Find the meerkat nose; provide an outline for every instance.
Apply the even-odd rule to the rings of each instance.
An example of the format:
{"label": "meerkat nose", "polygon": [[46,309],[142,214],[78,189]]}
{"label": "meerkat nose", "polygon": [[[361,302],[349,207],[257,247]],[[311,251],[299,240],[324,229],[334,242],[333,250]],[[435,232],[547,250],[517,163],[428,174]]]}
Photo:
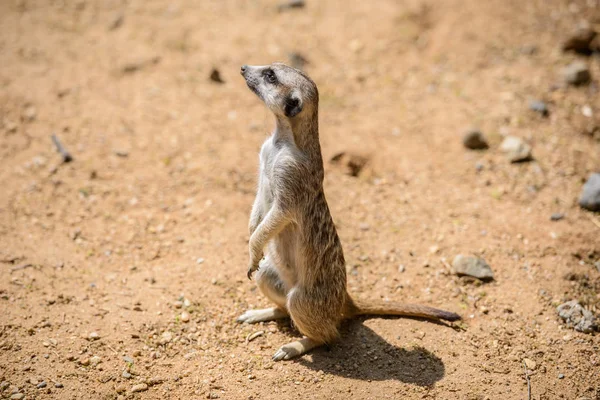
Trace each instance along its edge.
{"label": "meerkat nose", "polygon": [[241,72],[242,76],[246,71],[247,69],[247,65],[243,65],[241,68]]}

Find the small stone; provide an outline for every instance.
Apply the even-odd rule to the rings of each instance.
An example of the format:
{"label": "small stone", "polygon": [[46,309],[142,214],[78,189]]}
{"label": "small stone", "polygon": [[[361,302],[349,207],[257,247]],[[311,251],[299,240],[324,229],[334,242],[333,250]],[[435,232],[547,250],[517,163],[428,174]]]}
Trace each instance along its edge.
{"label": "small stone", "polygon": [[584,23],[577,27],[577,28],[564,42],[562,47],[563,51],[573,51],[577,53],[584,54],[590,54],[592,51],[590,46],[595,37],[597,33],[592,29],[588,23]]}
{"label": "small stone", "polygon": [[222,79],[219,69],[213,68],[210,74],[210,80],[213,82],[221,84],[226,82]]}
{"label": "small stone", "polygon": [[293,52],[288,55],[288,56],[290,63],[291,66],[295,68],[300,70],[304,69],[305,65],[308,64],[308,60],[301,54],[297,52]]}
{"label": "small stone", "polygon": [[299,8],[304,8],[305,6],[305,1],[303,0],[289,0],[279,5],[278,8],[279,12],[281,12],[285,10]]}
{"label": "small stone", "polygon": [[190,317],[189,313],[185,312],[182,312],[180,317],[181,321],[186,323],[190,321]]}
{"label": "small stone", "polygon": [[132,386],[131,391],[133,393],[145,391],[148,389],[148,385],[146,383],[142,383],[140,384],[139,384]]}
{"label": "small stone", "polygon": [[90,359],[86,357],[84,358],[82,357],[79,362],[83,366],[89,366],[90,364]]}
{"label": "small stone", "polygon": [[100,339],[100,335],[96,332],[91,332],[88,336],[89,340],[96,340]]}
{"label": "small stone", "polygon": [[550,218],[551,221],[560,221],[560,220],[564,219],[564,214],[560,213],[553,213]]}
{"label": "small stone", "polygon": [[126,371],[123,371],[121,376],[125,379],[130,379],[132,378],[132,374],[125,370]]}
{"label": "small stone", "polygon": [[118,149],[114,151],[114,154],[119,157],[125,158],[129,156],[129,152],[125,150],[121,149]]}
{"label": "small stone", "polygon": [[0,392],[1,392],[7,389],[10,385],[11,384],[7,381],[2,381],[0,384]]}
{"label": "small stone", "polygon": [[370,229],[370,225],[366,223],[361,223],[359,226],[360,230],[364,231],[368,231]]}
{"label": "small stone", "polygon": [[161,336],[159,343],[163,345],[170,342],[172,339],[172,333],[169,331],[165,331]]}
{"label": "small stone", "polygon": [[536,369],[537,365],[537,363],[530,359],[526,358],[523,360],[528,370],[534,371]]}
{"label": "small stone", "polygon": [[178,300],[179,301],[175,301],[173,304],[175,308],[179,309],[183,307],[183,302]]}
{"label": "small stone", "polygon": [[35,120],[37,113],[37,112],[36,108],[30,105],[23,110],[22,116],[24,121],[31,122]]}
{"label": "small stone", "polygon": [[558,379],[564,379],[565,375],[561,373],[559,374],[558,375]]}
{"label": "small stone", "polygon": [[557,311],[560,317],[565,321],[568,326],[572,327],[577,331],[584,333],[591,333],[597,330],[598,326],[595,318],[591,311],[587,310],[581,306],[577,300],[573,300],[562,304],[557,307]]}
{"label": "small stone", "polygon": [[153,386],[161,384],[165,381],[163,378],[157,377],[153,377],[147,380],[147,384],[150,386]]}
{"label": "small stone", "polygon": [[532,149],[530,145],[526,143],[523,139],[513,136],[507,136],[503,141],[500,147],[501,151],[507,154],[508,158],[511,163],[530,161],[532,158]]}
{"label": "small stone", "polygon": [[201,264],[204,263],[205,259],[204,261],[204,258],[201,258],[201,257],[197,259],[196,262],[197,264]]}
{"label": "small stone", "polygon": [[115,387],[115,391],[118,393],[123,393],[127,391],[127,387],[124,385],[119,385]]}
{"label": "small stone", "polygon": [[600,211],[600,173],[593,173],[589,178],[582,188],[582,192],[579,199],[579,203],[580,207],[590,211]]}
{"label": "small stone", "polygon": [[64,385],[62,383],[58,382],[56,382],[54,386],[56,387],[54,388],[64,388]]}
{"label": "small stone", "polygon": [[22,393],[16,393],[12,395],[11,395],[10,399],[13,400],[20,400],[24,399],[25,395]]}
{"label": "small stone", "polygon": [[404,265],[399,265],[398,268],[398,272],[402,273],[405,272],[406,269]]}
{"label": "small stone", "polygon": [[101,357],[94,355],[96,356],[93,356],[89,359],[90,365],[95,367],[96,366],[102,362],[102,361]]}
{"label": "small stone", "polygon": [[494,279],[493,273],[489,265],[483,259],[472,256],[457,255],[454,259],[452,265],[455,273],[460,276],[464,275],[474,277],[485,281]]}
{"label": "small stone", "polygon": [[579,61],[574,61],[563,69],[563,77],[566,83],[576,86],[587,84],[591,81],[591,74],[589,68],[585,62]]}
{"label": "small stone", "polygon": [[536,112],[540,114],[541,116],[546,117],[549,115],[549,111],[547,106],[546,103],[540,100],[531,100],[529,103],[529,109]]}
{"label": "small stone", "polygon": [[581,109],[582,114],[586,117],[589,118],[593,117],[593,112],[592,108],[588,105],[584,105]]}
{"label": "small stone", "polygon": [[46,387],[47,387],[47,383],[44,381],[43,381],[38,384],[35,386],[39,389],[42,389]]}
{"label": "small stone", "polygon": [[489,146],[485,138],[482,133],[476,129],[467,131],[463,137],[463,144],[466,148],[476,150],[481,150],[489,148]]}

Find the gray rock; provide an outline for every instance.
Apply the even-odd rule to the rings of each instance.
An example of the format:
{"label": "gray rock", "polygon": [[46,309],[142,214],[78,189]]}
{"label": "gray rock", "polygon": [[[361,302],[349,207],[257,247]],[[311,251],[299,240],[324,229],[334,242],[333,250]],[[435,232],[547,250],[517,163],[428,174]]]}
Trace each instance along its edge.
{"label": "gray rock", "polygon": [[564,218],[564,214],[560,213],[553,213],[550,218],[551,221],[558,221],[563,219]]}
{"label": "gray rock", "polygon": [[582,191],[579,201],[579,205],[583,208],[592,211],[600,211],[600,173],[593,173],[584,185]]}
{"label": "gray rock", "polygon": [[47,387],[47,383],[44,381],[43,381],[36,385],[37,388],[40,389]]}
{"label": "gray rock", "polygon": [[564,68],[563,72],[563,76],[566,83],[577,86],[586,84],[591,81],[591,74],[587,64],[581,61],[575,61]]}
{"label": "gray rock", "polygon": [[474,277],[485,281],[494,279],[493,272],[490,267],[486,262],[486,261],[480,258],[472,256],[457,255],[454,259],[452,265],[455,273],[460,276],[465,276],[463,275]]}
{"label": "gray rock", "polygon": [[501,144],[500,148],[505,154],[506,152],[508,158],[511,163],[515,163],[528,161],[532,160],[532,149],[530,145],[526,143],[523,139],[513,136],[507,136]]}
{"label": "gray rock", "polygon": [[11,395],[10,399],[13,400],[20,400],[24,399],[25,395],[22,393],[16,393],[12,395]]}
{"label": "gray rock", "polygon": [[64,385],[62,383],[58,382],[56,382],[54,386],[56,387],[54,388],[64,388]]}
{"label": "gray rock", "polygon": [[133,393],[145,391],[148,389],[148,385],[144,383],[142,383],[140,384],[135,385],[131,388],[131,392]]}
{"label": "gray rock", "polygon": [[564,379],[565,375],[561,373],[559,374],[558,375],[558,379]]}
{"label": "gray rock", "polygon": [[487,149],[489,146],[485,138],[481,132],[477,129],[473,129],[466,132],[463,138],[463,144],[466,148],[476,150],[480,150]]}
{"label": "gray rock", "polygon": [[572,327],[577,331],[585,333],[592,333],[598,329],[594,315],[590,311],[583,308],[576,299],[562,304],[557,307],[557,311],[560,317],[565,321],[568,326]]}
{"label": "gray rock", "polygon": [[549,111],[547,106],[546,103],[540,100],[531,100],[529,103],[529,109],[538,113],[544,117],[546,117],[549,115]]}
{"label": "gray rock", "polygon": [[122,377],[126,379],[131,379],[132,377],[131,373],[130,373],[127,371],[123,371],[122,373]]}

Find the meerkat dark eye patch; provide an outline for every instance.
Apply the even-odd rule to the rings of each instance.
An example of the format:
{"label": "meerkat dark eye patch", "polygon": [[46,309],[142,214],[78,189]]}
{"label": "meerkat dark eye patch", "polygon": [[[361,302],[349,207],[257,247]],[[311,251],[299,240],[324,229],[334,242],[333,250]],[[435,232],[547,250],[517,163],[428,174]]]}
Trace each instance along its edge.
{"label": "meerkat dark eye patch", "polygon": [[291,96],[286,99],[284,110],[285,114],[288,118],[294,117],[299,114],[302,110],[302,105],[300,101],[297,97]]}
{"label": "meerkat dark eye patch", "polygon": [[278,81],[276,76],[273,70],[269,68],[267,69],[265,69],[262,74],[265,78],[266,81],[272,84],[276,84]]}

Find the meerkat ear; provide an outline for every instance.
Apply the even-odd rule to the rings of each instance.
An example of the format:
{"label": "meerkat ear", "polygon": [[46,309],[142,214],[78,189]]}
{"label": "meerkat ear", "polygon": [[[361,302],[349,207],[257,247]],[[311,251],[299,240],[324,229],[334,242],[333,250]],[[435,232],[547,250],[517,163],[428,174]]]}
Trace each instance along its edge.
{"label": "meerkat ear", "polygon": [[293,92],[286,100],[284,109],[285,115],[289,118],[295,117],[297,115],[302,111],[302,102],[300,98]]}

